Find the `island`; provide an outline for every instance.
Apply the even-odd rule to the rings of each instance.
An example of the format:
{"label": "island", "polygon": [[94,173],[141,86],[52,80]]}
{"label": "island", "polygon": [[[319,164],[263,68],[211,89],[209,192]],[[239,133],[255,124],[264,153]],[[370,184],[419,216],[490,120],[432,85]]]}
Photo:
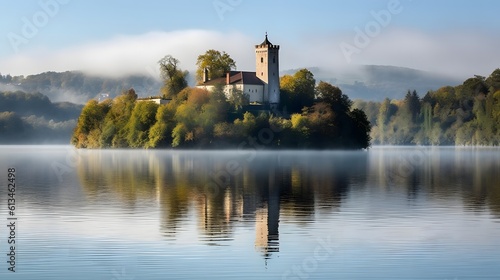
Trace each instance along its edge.
{"label": "island", "polygon": [[271,44],[266,33],[265,41],[255,46],[256,72],[235,71],[236,62],[226,53],[211,49],[198,57],[197,83],[196,87],[189,87],[186,80],[187,72],[180,69],[178,60],[170,55],[165,56],[159,63],[164,83],[160,91],[162,96],[138,99],[133,88],[124,91],[114,99],[90,100],[83,108],[70,142],[77,148],[159,148],[200,149],[248,148],[273,149],[364,149],[369,147],[371,126],[365,113],[361,110],[352,106],[353,102],[337,87],[321,80],[317,85],[313,74],[307,69],[300,69],[295,74],[279,77],[279,45]]}

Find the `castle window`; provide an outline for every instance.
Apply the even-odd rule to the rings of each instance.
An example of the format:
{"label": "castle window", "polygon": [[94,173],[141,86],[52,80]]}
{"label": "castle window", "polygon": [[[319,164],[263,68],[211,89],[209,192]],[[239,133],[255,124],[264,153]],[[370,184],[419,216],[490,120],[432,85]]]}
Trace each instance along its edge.
{"label": "castle window", "polygon": [[263,76],[263,72],[261,72],[261,76]]}
{"label": "castle window", "polygon": [[261,58],[261,63],[265,62],[264,61],[264,58],[262,56]]}
{"label": "castle window", "polygon": [[273,56],[273,63],[276,63],[276,58],[277,57]]}

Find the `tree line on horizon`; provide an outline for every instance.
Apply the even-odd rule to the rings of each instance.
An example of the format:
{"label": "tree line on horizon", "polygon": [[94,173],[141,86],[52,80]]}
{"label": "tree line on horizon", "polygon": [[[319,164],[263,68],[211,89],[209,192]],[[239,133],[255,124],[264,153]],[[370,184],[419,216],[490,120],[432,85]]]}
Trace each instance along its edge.
{"label": "tree line on horizon", "polygon": [[489,77],[475,76],[464,81],[461,85],[441,87],[437,90],[428,92],[421,98],[416,91],[409,91],[403,100],[392,100],[387,98],[381,102],[356,100],[354,106],[366,112],[367,116],[373,126],[371,133],[372,143],[378,145],[446,145],[469,146],[500,146],[500,69],[495,69]]}
{"label": "tree line on horizon", "polygon": [[25,76],[11,76],[10,74],[2,75],[0,72],[0,85],[5,85],[4,88],[14,92],[19,91],[27,93],[42,93],[52,100],[64,100],[82,104],[95,97],[100,93],[108,94],[113,97],[119,95],[124,88],[134,88],[146,94],[150,94],[157,91],[161,84],[157,79],[151,76],[139,75],[134,75],[118,78],[91,75],[80,71],[74,71],[56,72],[51,71],[47,72]]}
{"label": "tree line on horizon", "polygon": [[[261,141],[258,145],[269,149],[284,148],[328,149],[333,148],[360,149],[370,146],[370,125],[365,114],[362,110],[352,108],[352,101],[337,87],[323,81],[317,85],[313,75],[308,69],[302,69],[293,75],[285,75],[281,79],[282,104],[278,111],[270,112],[248,104],[248,96],[234,87],[228,97],[224,92],[224,85],[217,85],[213,91],[188,86],[186,81],[187,71],[182,71],[179,67],[179,61],[171,56],[165,56],[159,63],[164,84],[160,91],[163,97],[171,100],[168,104],[160,105],[151,102],[137,101],[137,95],[134,89],[126,90],[118,97],[100,102],[91,99],[83,108],[70,142],[78,148],[237,148],[244,142]],[[199,69],[209,68],[212,75],[221,75],[235,67],[235,62],[225,53],[214,50],[210,50],[198,57],[197,65]]]}

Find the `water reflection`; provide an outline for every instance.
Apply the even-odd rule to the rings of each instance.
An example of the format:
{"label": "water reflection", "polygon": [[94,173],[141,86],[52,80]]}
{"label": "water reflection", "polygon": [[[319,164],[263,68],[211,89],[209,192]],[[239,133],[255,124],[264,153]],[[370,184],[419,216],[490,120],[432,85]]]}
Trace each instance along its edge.
{"label": "water reflection", "polygon": [[409,200],[415,199],[421,194],[427,195],[434,199],[449,199],[457,196],[461,198],[466,210],[475,211],[491,211],[496,217],[500,217],[500,149],[496,148],[430,147],[392,147],[390,148],[376,148],[369,153],[370,157],[369,163],[370,169],[369,177],[382,188],[387,190],[395,188],[405,189]]}
{"label": "water reflection", "polygon": [[116,194],[126,208],[135,209],[146,201],[157,203],[160,213],[160,231],[166,240],[175,240],[184,230],[183,223],[196,218],[198,238],[207,245],[220,246],[234,239],[235,228],[252,228],[255,232],[255,249],[267,259],[280,250],[280,222],[307,226],[323,215],[334,215],[340,211],[344,200],[353,192],[374,191],[384,194],[404,193],[409,201],[414,201],[423,196],[427,199],[437,201],[461,198],[467,211],[489,211],[500,218],[500,158],[498,149],[475,150],[471,149],[403,148],[375,148],[367,152],[273,152],[225,151],[83,151],[78,161],[77,168],[81,184],[89,199],[99,199],[101,193]]}
{"label": "water reflection", "polygon": [[177,233],[182,229],[181,222],[190,218],[190,209],[196,209],[195,218],[197,219],[200,239],[209,245],[223,245],[224,241],[233,239],[234,224],[255,228],[255,247],[266,259],[274,252],[279,252],[279,227],[280,219],[307,224],[314,220],[315,210],[326,214],[339,208],[350,186],[363,185],[367,167],[367,154],[363,152],[296,153],[288,152],[275,153],[229,152],[209,152],[109,151],[83,151],[77,165],[78,174],[85,193],[91,199],[97,199],[101,193],[116,193],[127,207],[134,208],[144,200],[152,200],[157,201],[161,210],[161,232],[167,238],[175,238]]}

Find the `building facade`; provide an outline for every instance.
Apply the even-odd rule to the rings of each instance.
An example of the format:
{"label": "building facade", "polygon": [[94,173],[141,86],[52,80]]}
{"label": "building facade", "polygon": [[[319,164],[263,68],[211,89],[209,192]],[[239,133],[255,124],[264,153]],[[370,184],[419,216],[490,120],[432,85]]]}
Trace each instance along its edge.
{"label": "building facade", "polygon": [[225,77],[209,80],[206,72],[203,80],[197,87],[206,89],[210,91],[214,90],[216,84],[220,84],[224,86],[224,91],[228,97],[232,91],[237,90],[241,91],[249,96],[250,103],[269,104],[271,107],[276,106],[280,103],[279,65],[279,45],[273,45],[268,39],[267,33],[265,39],[261,44],[255,46],[256,72],[240,71],[231,71],[227,73]]}

